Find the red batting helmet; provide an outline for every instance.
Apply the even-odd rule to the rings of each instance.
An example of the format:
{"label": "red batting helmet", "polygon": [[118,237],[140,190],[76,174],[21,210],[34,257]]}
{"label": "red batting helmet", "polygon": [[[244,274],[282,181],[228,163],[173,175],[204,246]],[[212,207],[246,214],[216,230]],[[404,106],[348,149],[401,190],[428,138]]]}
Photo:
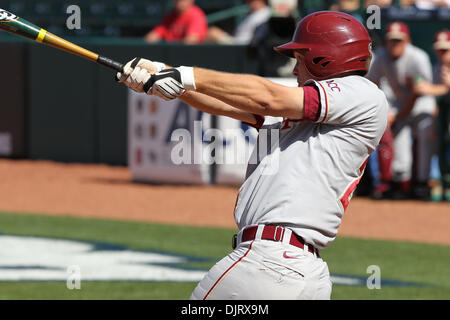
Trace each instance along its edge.
{"label": "red batting helmet", "polygon": [[450,50],[450,30],[442,30],[442,31],[437,32],[434,38],[434,45],[433,45],[435,50],[439,50],[443,49],[446,50]]}
{"label": "red batting helmet", "polygon": [[385,38],[388,40],[402,40],[409,39],[410,37],[410,33],[409,28],[405,23],[401,22],[391,22],[387,27]]}
{"label": "red batting helmet", "polygon": [[297,27],[292,41],[286,44],[276,47],[275,50],[280,53],[294,58],[294,51],[299,50],[305,50],[304,57],[305,66],[311,74],[319,80],[333,77],[347,72],[356,71],[362,71],[366,74],[370,65],[371,55],[370,49],[371,45],[371,39],[364,25],[350,15],[341,12],[327,11],[320,11],[311,14],[302,19]]}

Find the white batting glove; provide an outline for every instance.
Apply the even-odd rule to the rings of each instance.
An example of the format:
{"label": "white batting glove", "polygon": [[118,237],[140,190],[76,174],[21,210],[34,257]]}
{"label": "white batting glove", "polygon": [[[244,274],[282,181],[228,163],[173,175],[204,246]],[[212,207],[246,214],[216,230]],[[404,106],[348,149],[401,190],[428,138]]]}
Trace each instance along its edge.
{"label": "white batting glove", "polygon": [[181,66],[181,67],[170,69],[166,69],[151,76],[151,77],[146,83],[143,89],[146,92],[151,93],[165,100],[171,100],[176,98],[180,96],[187,90],[194,90],[196,89],[194,77],[193,68]]}
{"label": "white batting glove", "polygon": [[158,62],[153,62],[149,60],[141,58],[135,58],[127,63],[124,67],[123,73],[119,72],[116,76],[116,80],[123,83],[128,87],[133,90],[140,93],[144,92],[143,87],[146,82],[150,79],[151,75],[159,72],[165,69],[165,64]]}

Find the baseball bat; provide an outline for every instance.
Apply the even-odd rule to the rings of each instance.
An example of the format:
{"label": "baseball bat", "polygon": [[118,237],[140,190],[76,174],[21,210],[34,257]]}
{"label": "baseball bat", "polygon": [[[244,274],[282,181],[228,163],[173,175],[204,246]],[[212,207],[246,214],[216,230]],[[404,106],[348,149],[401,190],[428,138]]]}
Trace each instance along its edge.
{"label": "baseball bat", "polygon": [[123,64],[122,64],[104,56],[97,54],[74,44],[55,35],[5,10],[0,8],[0,29],[15,35],[30,39],[37,42],[51,46],[58,49],[63,50],[69,53],[74,54],[112,69],[119,72],[123,72]]}

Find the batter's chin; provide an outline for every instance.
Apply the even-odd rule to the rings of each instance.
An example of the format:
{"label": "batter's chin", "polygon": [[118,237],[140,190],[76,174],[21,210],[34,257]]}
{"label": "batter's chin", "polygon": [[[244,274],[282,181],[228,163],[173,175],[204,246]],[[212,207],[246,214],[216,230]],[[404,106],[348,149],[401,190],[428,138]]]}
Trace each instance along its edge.
{"label": "batter's chin", "polygon": [[297,81],[298,87],[301,87],[305,85],[305,83],[310,79],[302,80],[298,79]]}

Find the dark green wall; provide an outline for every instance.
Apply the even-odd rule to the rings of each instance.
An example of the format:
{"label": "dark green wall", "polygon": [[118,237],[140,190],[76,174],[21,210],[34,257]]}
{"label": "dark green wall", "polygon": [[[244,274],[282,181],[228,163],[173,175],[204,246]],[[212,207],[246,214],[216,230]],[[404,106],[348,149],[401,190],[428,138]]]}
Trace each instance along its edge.
{"label": "dark green wall", "polygon": [[9,157],[25,157],[27,152],[26,147],[26,100],[24,75],[26,71],[26,52],[24,44],[17,44],[13,45],[9,43],[0,43],[0,68],[1,72],[0,81],[0,132],[9,132],[12,136],[12,153]]}
{"label": "dark green wall", "polygon": [[60,161],[96,162],[97,129],[96,131],[97,122],[96,118],[97,108],[95,99],[97,90],[97,67],[92,64],[48,47],[31,45],[29,49],[28,60],[27,84],[28,110],[28,126],[29,157],[33,159],[48,159]]}

